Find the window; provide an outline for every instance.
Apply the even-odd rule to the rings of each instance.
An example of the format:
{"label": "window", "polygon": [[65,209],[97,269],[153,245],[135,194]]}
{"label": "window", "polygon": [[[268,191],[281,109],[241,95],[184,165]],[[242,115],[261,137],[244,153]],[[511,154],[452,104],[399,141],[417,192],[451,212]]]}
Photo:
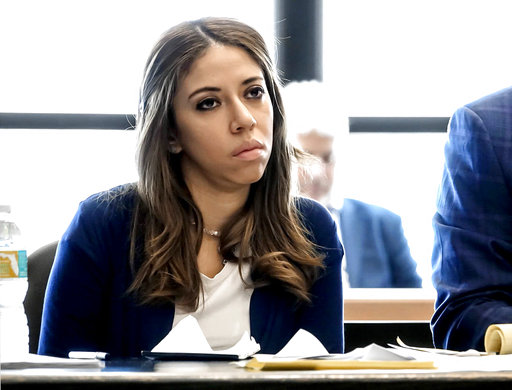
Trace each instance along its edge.
{"label": "window", "polygon": [[[512,29],[509,17],[512,13],[512,3],[507,0],[323,0],[324,24],[324,81],[336,92],[328,99],[335,99],[347,116],[371,117],[390,116],[449,117],[457,107],[509,85],[512,53],[508,48]],[[5,0],[0,3],[0,14],[4,16],[0,25],[0,52],[5,60],[0,63],[0,112],[84,113],[133,114],[136,110],[139,85],[146,56],[159,35],[169,27],[183,20],[214,15],[231,16],[250,24],[260,31],[273,50],[274,3],[270,1],[244,0],[189,1],[145,0],[74,0]],[[60,237],[73,215],[80,200],[95,192],[136,179],[134,159],[135,132],[102,130],[2,130],[0,136],[2,177],[0,204],[10,203],[19,220],[29,251]],[[430,285],[430,257],[432,241],[431,219],[435,209],[435,198],[442,170],[445,133],[358,133],[348,135],[346,141],[350,146],[338,160],[338,178],[335,197],[352,197],[388,208],[401,216],[412,253],[426,287]]]}
{"label": "window", "polygon": [[[390,116],[450,117],[455,109],[485,95],[509,86],[512,66],[512,51],[508,50],[512,27],[508,19],[512,12],[512,3],[506,0],[423,0],[419,1],[401,0],[324,0],[324,80],[336,93],[333,97],[349,116],[375,117]],[[350,147],[344,149],[343,163],[335,191],[342,196],[352,197],[388,208],[401,215],[406,235],[425,287],[430,287],[430,261],[433,235],[431,220],[435,210],[435,200],[444,162],[443,147],[447,135],[441,133],[395,134],[349,134],[346,140]]]}

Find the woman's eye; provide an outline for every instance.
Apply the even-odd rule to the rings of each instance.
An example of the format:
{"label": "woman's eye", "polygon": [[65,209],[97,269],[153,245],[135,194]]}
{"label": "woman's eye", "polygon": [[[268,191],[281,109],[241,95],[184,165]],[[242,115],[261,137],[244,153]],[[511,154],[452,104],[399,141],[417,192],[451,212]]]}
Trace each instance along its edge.
{"label": "woman's eye", "polygon": [[248,98],[257,99],[257,98],[261,98],[262,96],[265,92],[263,88],[259,86],[258,86],[250,89],[249,90],[247,93]]}
{"label": "woman's eye", "polygon": [[197,107],[198,110],[204,110],[202,111],[210,110],[214,108],[219,105],[217,101],[215,99],[211,98],[207,98],[199,102],[196,107]]}

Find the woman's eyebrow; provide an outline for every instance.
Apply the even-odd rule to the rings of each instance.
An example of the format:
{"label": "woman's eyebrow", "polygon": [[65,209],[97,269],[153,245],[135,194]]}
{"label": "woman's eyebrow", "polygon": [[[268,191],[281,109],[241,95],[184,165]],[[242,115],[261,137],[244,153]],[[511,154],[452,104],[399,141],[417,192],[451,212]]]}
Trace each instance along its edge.
{"label": "woman's eyebrow", "polygon": [[206,86],[196,90],[190,95],[188,99],[190,99],[195,95],[202,92],[220,92],[221,89],[217,87],[214,87]]}
{"label": "woman's eyebrow", "polygon": [[251,83],[255,81],[264,81],[263,77],[259,76],[257,76],[249,78],[242,82],[242,85],[245,85]]}

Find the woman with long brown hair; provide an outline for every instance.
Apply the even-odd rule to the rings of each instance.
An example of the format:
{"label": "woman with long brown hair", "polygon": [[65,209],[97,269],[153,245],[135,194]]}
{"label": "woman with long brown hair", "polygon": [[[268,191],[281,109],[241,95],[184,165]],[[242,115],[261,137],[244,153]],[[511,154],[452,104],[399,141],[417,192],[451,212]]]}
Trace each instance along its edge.
{"label": "woman with long brown hair", "polygon": [[262,37],[252,27],[228,18],[206,18],[180,24],[164,33],[153,49],[146,64],[137,119],[139,138],[137,158],[139,179],[137,183],[122,186],[92,196],[81,203],[78,212],[60,242],[46,294],[39,354],[66,356],[70,350],[106,351],[115,356],[138,356],[141,350],[151,350],[184,316],[195,316],[213,349],[229,348],[246,330],[260,344],[263,353],[276,353],[301,327],[313,333],[330,352],[342,352],[343,346],[341,268],[342,249],[336,234],[336,227],[327,210],[312,200],[291,196],[291,165],[295,152],[287,140],[284,114],[277,77]]}

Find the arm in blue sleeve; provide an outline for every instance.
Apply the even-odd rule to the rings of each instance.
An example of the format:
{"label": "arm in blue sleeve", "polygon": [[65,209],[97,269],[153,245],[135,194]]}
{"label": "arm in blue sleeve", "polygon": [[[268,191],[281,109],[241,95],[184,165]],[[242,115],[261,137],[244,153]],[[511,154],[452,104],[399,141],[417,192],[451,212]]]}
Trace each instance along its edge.
{"label": "arm in blue sleeve", "polygon": [[66,357],[70,350],[84,350],[95,351],[102,350],[102,341],[105,316],[103,314],[105,302],[104,298],[108,267],[102,248],[105,241],[96,235],[100,233],[89,224],[89,219],[93,218],[82,202],[71,224],[59,243],[58,249],[47,287],[43,312],[41,333],[38,354]]}
{"label": "arm in blue sleeve", "polygon": [[327,209],[317,205],[310,219],[310,226],[316,243],[319,247],[319,251],[325,254],[324,263],[325,267],[320,278],[316,281],[311,290],[312,304],[306,306],[301,315],[301,327],[315,335],[323,344],[330,353],[341,353],[344,349],[343,320],[343,302],[341,272],[341,265],[343,254],[343,250],[338,237],[336,224]]}
{"label": "arm in blue sleeve", "polygon": [[[437,208],[433,221],[435,235],[432,260],[433,270],[433,283],[438,293],[435,313],[431,322],[435,346],[459,350],[471,348],[483,350],[483,338],[487,327],[493,323],[512,323],[512,205],[509,186],[503,171],[505,158],[511,159],[512,144],[508,135],[508,142],[503,142],[502,135],[494,133],[494,129],[505,132],[497,126],[487,127],[488,122],[467,106],[456,111],[450,122],[449,138],[445,150],[446,161],[438,197]],[[512,164],[510,160],[506,164]]]}

